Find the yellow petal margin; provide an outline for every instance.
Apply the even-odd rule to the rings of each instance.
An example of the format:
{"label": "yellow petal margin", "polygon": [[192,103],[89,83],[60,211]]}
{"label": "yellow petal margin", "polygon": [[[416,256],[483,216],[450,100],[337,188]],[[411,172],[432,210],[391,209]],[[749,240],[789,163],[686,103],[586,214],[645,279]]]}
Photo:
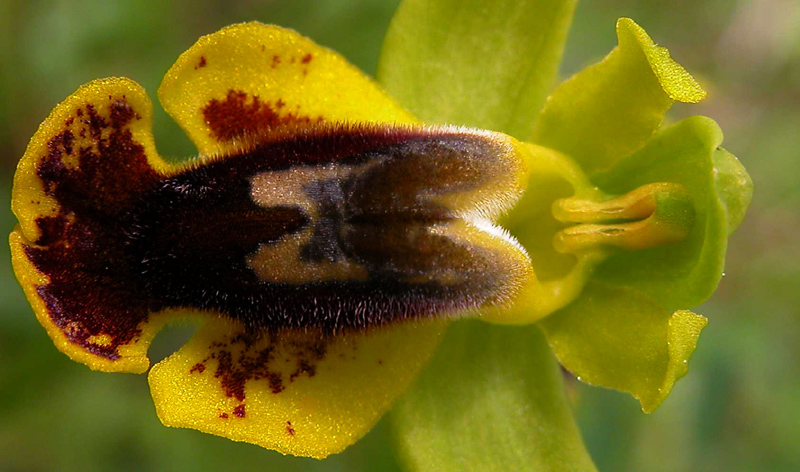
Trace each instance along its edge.
{"label": "yellow petal margin", "polygon": [[163,107],[186,132],[202,154],[213,154],[229,151],[248,134],[288,126],[295,126],[322,121],[349,122],[416,122],[413,116],[394,103],[379,86],[338,54],[319,45],[291,30],[275,26],[252,22],[233,25],[201,38],[177,60],[165,77],[158,92]]}
{"label": "yellow petal margin", "polygon": [[649,413],[655,410],[670,392],[675,382],[688,373],[688,362],[695,349],[701,331],[707,324],[707,319],[690,311],[680,310],[672,313],[662,308],[651,298],[631,288],[592,282],[586,286],[581,297],[564,309],[544,319],[539,324],[562,365],[584,382],[630,393],[640,401],[643,411]]}
{"label": "yellow petal margin", "polygon": [[237,440],[251,443],[286,454],[322,458],[341,451],[364,435],[390,407],[399,393],[405,390],[436,347],[446,323],[440,322],[422,324],[408,323],[365,334],[351,334],[325,338],[316,333],[292,333],[254,338],[244,333],[241,327],[224,321],[207,323],[180,351],[153,367],[149,379],[159,418],[167,426],[192,428]]}
{"label": "yellow petal margin", "polygon": [[64,164],[69,168],[77,163],[76,153],[66,153],[64,139],[57,139],[67,133],[71,136],[67,147],[77,150],[85,147],[97,148],[99,139],[105,138],[110,130],[104,129],[101,136],[91,134],[91,119],[86,110],[87,105],[94,106],[97,119],[108,120],[114,103],[123,99],[128,107],[137,115],[136,119],[126,124],[125,129],[131,132],[133,142],[142,146],[149,165],[157,171],[163,172],[169,167],[157,153],[152,135],[152,104],[145,91],[138,83],[126,78],[108,78],[94,80],[85,84],[52,110],[47,119],[43,121],[29,143],[25,153],[19,162],[14,177],[11,208],[19,222],[22,233],[30,242],[39,239],[40,231],[36,222],[36,218],[57,215],[60,206],[53,197],[47,194],[38,173],[38,168],[43,159],[49,156],[55,146],[64,154]]}
{"label": "yellow petal margin", "polygon": [[[43,181],[40,167],[45,159],[51,160],[47,165],[73,169],[79,165],[79,153],[96,153],[102,158],[114,159],[115,155],[99,151],[99,147],[106,146],[111,132],[130,132],[129,146],[140,147],[148,165],[158,172],[164,172],[168,166],[157,154],[152,137],[152,105],[144,90],[136,82],[123,78],[110,78],[96,80],[85,84],[55,108],[33,136],[15,174],[12,195],[12,210],[20,222],[9,238],[14,272],[41,325],[45,328],[57,347],[74,360],[100,371],[143,373],[150,366],[146,353],[150,342],[160,328],[176,315],[172,312],[150,314],[131,330],[132,334],[111,353],[100,354],[115,341],[113,332],[87,332],[88,327],[63,315],[57,305],[49,306],[39,291],[52,281],[33,264],[27,251],[32,250],[45,254],[63,247],[63,242],[42,246],[35,244],[41,236],[40,219],[62,217],[68,226],[74,218],[72,214],[63,215],[59,203]],[[100,288],[92,284],[92,280],[80,280],[79,261],[64,260],[63,265],[75,268],[75,292],[84,294]],[[116,129],[108,124],[114,122],[114,113],[125,113],[133,118]],[[124,162],[106,162],[107,168],[117,168],[123,178],[127,172]],[[112,320],[115,314],[106,313]]]}
{"label": "yellow petal margin", "polygon": [[[46,330],[56,347],[74,361],[84,364],[94,370],[108,372],[145,373],[151,364],[146,354],[154,337],[165,325],[179,317],[186,318],[191,316],[187,313],[177,313],[173,311],[165,311],[148,315],[148,319],[139,325],[137,335],[129,342],[118,347],[119,358],[112,359],[94,352],[83,345],[71,341],[68,334],[71,327],[62,328],[52,319],[46,303],[38,294],[37,287],[47,285],[49,281],[48,277],[37,270],[26,256],[25,251],[26,242],[18,226],[11,234],[9,239],[11,248],[12,263],[15,274],[39,322]],[[107,344],[110,339],[101,334],[88,339],[91,343],[100,346]]]}

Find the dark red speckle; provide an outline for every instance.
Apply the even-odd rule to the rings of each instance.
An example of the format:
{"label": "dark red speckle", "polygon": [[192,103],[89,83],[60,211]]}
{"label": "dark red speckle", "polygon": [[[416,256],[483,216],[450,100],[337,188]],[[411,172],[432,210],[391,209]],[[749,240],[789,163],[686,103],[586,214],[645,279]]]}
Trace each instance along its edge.
{"label": "dark red speckle", "polygon": [[295,430],[292,425],[291,421],[287,421],[286,424],[286,431],[290,436],[294,436],[295,434]]}
{"label": "dark red speckle", "polygon": [[201,363],[197,363],[189,370],[190,374],[195,372],[202,373],[204,372],[206,368],[205,364]]}
{"label": "dark red speckle", "polygon": [[281,62],[280,56],[277,55],[273,55],[272,57],[271,68],[276,68]]}
{"label": "dark red speckle", "polygon": [[194,66],[195,70],[201,68],[205,67],[207,64],[207,62],[205,56],[201,56],[199,61],[195,67]]}
{"label": "dark red speckle", "polygon": [[41,237],[37,240],[37,244],[47,246],[65,239],[68,227],[68,220],[61,212],[55,216],[51,217],[41,217],[37,220],[37,224],[41,231]]}
{"label": "dark red speckle", "polygon": [[241,404],[234,408],[233,413],[233,415],[239,418],[244,418],[246,415],[245,405]]}
{"label": "dark red speckle", "polygon": [[277,394],[283,391],[284,389],[282,378],[281,374],[277,372],[271,372],[267,374],[267,378],[270,386],[271,391],[273,394]]}
{"label": "dark red speckle", "polygon": [[236,138],[274,129],[281,126],[295,124],[309,124],[315,121],[321,121],[321,117],[315,120],[308,116],[291,113],[278,114],[277,110],[283,107],[276,104],[274,108],[270,102],[262,102],[258,96],[250,96],[242,91],[230,90],[224,100],[211,99],[202,110],[206,122],[209,126],[212,135],[222,141],[230,141]]}
{"label": "dark red speckle", "polygon": [[309,377],[313,377],[316,373],[316,366],[310,363],[304,359],[300,359],[297,364],[297,369],[291,374],[289,378],[290,382],[297,378],[301,374],[306,373]]}
{"label": "dark red speckle", "polygon": [[228,419],[229,417],[229,415],[227,413],[223,412],[219,414],[219,418],[224,419]]}
{"label": "dark red speckle", "polygon": [[125,100],[116,100],[111,104],[110,110],[111,126],[116,129],[118,129],[128,124],[132,119],[140,119],[140,117]]}
{"label": "dark red speckle", "polygon": [[313,57],[310,53],[303,56],[302,61],[303,64],[307,64],[312,61]]}
{"label": "dark red speckle", "polygon": [[86,107],[88,117],[82,121],[86,125],[91,137],[95,140],[100,141],[102,134],[102,130],[108,127],[106,119],[99,115],[93,104],[87,104]]}
{"label": "dark red speckle", "polygon": [[[68,155],[72,155],[73,151],[74,134],[71,130],[67,129],[53,137],[48,143],[48,150],[52,156],[55,153],[60,154],[62,150]],[[70,126],[70,124],[71,119],[67,121],[66,126]]]}
{"label": "dark red speckle", "polygon": [[[259,342],[260,347],[255,346],[257,339],[254,335],[239,334],[234,336],[226,343],[215,342],[208,347],[216,351],[210,356],[218,358],[218,365],[214,376],[219,379],[226,396],[235,398],[241,402],[245,401],[245,386],[249,380],[265,380],[272,394],[280,394],[286,387],[284,378],[280,371],[276,371],[276,365],[285,365],[285,358],[274,359],[274,353],[282,339],[277,336],[270,336],[267,343]],[[316,372],[316,366],[326,353],[325,342],[313,337],[307,342],[293,342],[283,348],[294,359],[297,365],[296,369],[289,377],[290,382],[304,374],[312,378]],[[228,347],[236,344],[244,346],[244,351],[240,353]]]}

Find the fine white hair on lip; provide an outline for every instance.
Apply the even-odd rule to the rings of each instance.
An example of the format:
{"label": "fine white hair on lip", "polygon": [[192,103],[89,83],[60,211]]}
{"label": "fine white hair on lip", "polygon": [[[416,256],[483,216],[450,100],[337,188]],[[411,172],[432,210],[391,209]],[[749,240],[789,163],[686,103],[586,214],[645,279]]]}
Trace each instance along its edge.
{"label": "fine white hair on lip", "polygon": [[511,234],[508,230],[495,224],[490,220],[476,214],[471,215],[464,215],[463,219],[476,228],[490,235],[505,241],[511,244],[520,251],[526,255],[526,257],[530,257],[525,248]]}
{"label": "fine white hair on lip", "polygon": [[[519,199],[524,191],[522,188],[506,188],[495,192],[476,204],[474,208],[458,215],[461,218],[468,220],[478,219],[489,220],[495,220],[512,208]],[[510,137],[502,133],[485,129],[454,125],[443,125],[439,126],[428,126],[432,132],[439,132],[470,135],[483,137],[502,150],[499,154],[510,156],[515,153]],[[512,179],[515,183],[517,179]],[[502,231],[502,227],[497,229]]]}
{"label": "fine white hair on lip", "polygon": [[446,125],[437,125],[435,126],[429,125],[425,127],[434,132],[440,132],[456,134],[467,134],[483,136],[495,140],[505,135],[494,131],[460,125],[444,124]]}

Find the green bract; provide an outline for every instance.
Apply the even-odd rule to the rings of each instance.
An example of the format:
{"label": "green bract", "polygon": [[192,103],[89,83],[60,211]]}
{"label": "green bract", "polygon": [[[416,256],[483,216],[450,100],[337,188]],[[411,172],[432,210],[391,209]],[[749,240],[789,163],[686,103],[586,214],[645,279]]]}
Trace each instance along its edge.
{"label": "green bract", "polygon": [[[695,103],[706,95],[690,75],[629,18],[617,23],[618,46],[603,60],[565,81],[543,101],[555,76],[575,1],[565,0],[482,2],[406,0],[399,8],[386,39],[379,68],[379,79],[400,103],[425,121],[454,123],[502,131],[529,142],[535,158],[528,188],[520,203],[502,222],[530,253],[537,277],[513,309],[483,314],[487,320],[503,323],[536,322],[561,363],[583,381],[628,392],[638,399],[647,413],[654,410],[688,369],[688,362],[707,319],[688,311],[712,295],[722,275],[727,238],[744,216],[753,189],[749,176],[733,155],[721,148],[722,132],[710,118],[693,117],[661,130],[664,116],[674,101]],[[409,392],[395,411],[394,420],[407,460],[419,470],[459,470],[467,464],[482,470],[523,470],[538,464],[537,470],[588,470],[592,467],[569,416],[564,416],[558,376],[554,375],[537,332],[466,322],[452,329],[417,388]],[[553,448],[540,434],[559,436],[561,448]],[[435,432],[442,430],[458,431],[458,438],[442,439]]]}

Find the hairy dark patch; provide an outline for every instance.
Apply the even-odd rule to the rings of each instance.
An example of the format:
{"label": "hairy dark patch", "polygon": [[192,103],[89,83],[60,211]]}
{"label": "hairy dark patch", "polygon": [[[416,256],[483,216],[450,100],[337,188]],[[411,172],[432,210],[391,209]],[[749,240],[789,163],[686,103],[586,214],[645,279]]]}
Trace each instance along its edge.
{"label": "hairy dark patch", "polygon": [[[495,294],[505,281],[492,265],[493,252],[453,242],[446,236],[431,234],[426,227],[456,220],[448,208],[426,202],[418,196],[481,186],[487,177],[473,159],[492,155],[490,146],[479,136],[394,127],[314,125],[290,135],[269,135],[245,152],[218,158],[171,175],[160,175],[149,166],[142,146],[133,139],[127,124],[140,118],[123,97],[110,97],[110,110],[102,115],[92,104],[77,109],[73,118],[82,133],[92,137],[94,144],[77,149],[66,130],[53,138],[37,170],[45,191],[59,202],[60,214],[37,219],[42,234],[36,245],[25,247],[29,259],[51,282],[37,288],[55,324],[84,349],[115,360],[119,346],[134,341],[150,313],[175,307],[212,311],[241,322],[250,333],[312,328],[327,334],[371,328],[407,319],[424,318],[478,306]],[[290,283],[267,282],[259,278],[246,261],[262,245],[279,244],[282,239],[305,230],[314,224],[315,235],[304,257],[313,261],[346,258],[366,267],[370,275],[364,280],[331,280]],[[258,206],[250,195],[252,177],[261,172],[332,165],[360,168],[351,178],[335,182],[320,181],[316,201],[325,211],[317,222],[295,205]],[[266,378],[275,393],[299,375],[314,376],[316,363],[307,355],[287,377],[274,370],[259,370],[271,360],[268,348],[242,360],[231,359],[231,351],[220,348],[216,354],[220,379],[231,397],[243,398],[243,386],[248,378]],[[216,129],[224,134],[274,119],[256,98],[248,104],[241,93],[232,91],[223,107],[253,112],[263,118],[231,118]],[[111,341],[101,346],[88,341],[91,335],[107,334]],[[457,274],[460,281],[445,283],[430,274]],[[64,156],[77,156],[77,167],[65,166]],[[199,365],[192,373],[203,374]]]}
{"label": "hairy dark patch", "polygon": [[[65,130],[48,141],[48,152],[41,160],[36,172],[47,194],[58,201],[60,208],[58,215],[36,219],[41,234],[35,245],[25,247],[27,256],[39,270],[49,276],[51,282],[36,288],[54,323],[61,328],[71,341],[83,346],[87,351],[113,359],[118,357],[117,346],[131,342],[139,333],[139,326],[148,316],[148,299],[137,280],[119,275],[130,273],[134,263],[124,253],[120,239],[125,230],[120,221],[126,210],[146,191],[156,185],[158,177],[148,164],[142,146],[135,142],[126,125],[139,117],[123,98],[112,100],[107,117],[101,116],[93,105],[77,109],[74,116],[65,121]],[[74,135],[70,128],[76,124],[80,129],[79,134],[89,133],[96,142],[94,146],[77,149],[73,147]],[[109,335],[110,343],[102,345],[93,344],[88,339],[99,334]],[[68,168],[63,158],[77,154],[77,167]]]}

